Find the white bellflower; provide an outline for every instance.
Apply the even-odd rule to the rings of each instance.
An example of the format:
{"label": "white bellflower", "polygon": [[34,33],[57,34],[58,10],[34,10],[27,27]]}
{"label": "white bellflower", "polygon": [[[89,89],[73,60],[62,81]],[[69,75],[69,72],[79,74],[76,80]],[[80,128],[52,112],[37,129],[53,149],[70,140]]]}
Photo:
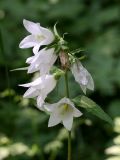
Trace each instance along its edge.
{"label": "white bellflower", "polygon": [[53,42],[54,38],[54,34],[48,29],[40,26],[40,23],[35,23],[24,19],[23,22],[23,24],[26,29],[30,34],[31,35],[29,35],[23,39],[19,45],[20,48],[28,48],[33,47],[33,50],[34,54],[37,53],[38,49],[39,51],[40,46],[45,45],[47,45]]}
{"label": "white bellflower", "polygon": [[71,100],[69,99],[65,97],[63,98],[57,103],[51,104],[47,104],[44,106],[47,111],[50,112],[50,117],[48,125],[48,127],[51,127],[56,125],[62,122],[65,128],[70,131],[72,128],[73,121],[73,117],[78,117],[82,115],[82,113],[76,108],[75,107],[73,103],[74,102],[69,101]]}
{"label": "white bellflower", "polygon": [[38,78],[34,81],[30,83],[19,85],[21,86],[30,88],[25,92],[25,93],[23,97],[26,98],[37,98],[37,107],[42,110],[43,109],[42,107],[44,103],[44,101],[48,94],[55,88],[57,81],[55,79],[53,75],[44,75],[46,76],[42,76]]}
{"label": "white bellflower", "polygon": [[55,62],[57,58],[57,56],[54,51],[56,49],[52,48],[48,49],[44,48],[45,49],[40,50],[38,53],[33,56],[28,58],[26,62],[27,63],[31,65],[28,67],[28,73],[32,73],[38,71],[40,71],[40,74],[41,76],[45,74],[48,74],[51,68]]}

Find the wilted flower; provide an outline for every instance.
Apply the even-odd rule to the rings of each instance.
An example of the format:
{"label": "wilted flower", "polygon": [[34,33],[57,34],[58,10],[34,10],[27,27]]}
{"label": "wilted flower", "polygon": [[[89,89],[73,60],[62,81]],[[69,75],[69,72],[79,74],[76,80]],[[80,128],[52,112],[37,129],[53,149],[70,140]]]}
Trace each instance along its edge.
{"label": "wilted flower", "polygon": [[91,90],[94,90],[94,82],[92,77],[88,71],[83,67],[80,61],[76,61],[75,64],[74,62],[71,68],[72,74],[73,74],[75,79],[80,85],[84,93],[86,93],[86,90],[87,88]]}
{"label": "wilted flower", "polygon": [[30,64],[30,66],[28,68],[28,73],[32,73],[36,71],[40,71],[40,75],[48,74],[51,68],[55,62],[57,58],[57,56],[54,51],[56,50],[53,48],[49,49],[43,48],[45,49],[40,50],[37,54],[33,56],[28,58],[26,62]]}
{"label": "wilted flower", "polygon": [[40,46],[45,45],[47,45],[51,43],[52,41],[53,43],[54,37],[54,36],[52,32],[48,29],[40,26],[40,23],[35,23],[24,19],[23,22],[23,24],[26,29],[30,34],[31,32],[31,34],[24,38],[21,42],[19,46],[21,48],[27,48],[34,47],[33,50],[34,53],[37,53],[38,49],[39,51]]}
{"label": "wilted flower", "polygon": [[62,50],[59,54],[61,65],[64,69],[67,68],[69,68],[69,58],[67,54],[63,51]]}
{"label": "wilted flower", "polygon": [[23,97],[26,98],[35,98],[36,96],[37,100],[37,107],[42,110],[43,109],[42,107],[44,103],[44,101],[48,94],[55,88],[56,84],[57,81],[55,79],[53,75],[45,75],[43,76],[42,76],[38,78],[34,81],[30,83],[19,85],[21,86],[30,88],[25,92],[25,93]]}
{"label": "wilted flower", "polygon": [[73,117],[78,117],[82,115],[82,113],[76,108],[75,107],[73,103],[74,102],[69,101],[71,100],[65,97],[62,99],[57,103],[52,104],[48,104],[44,105],[45,109],[49,112],[50,112],[50,117],[48,125],[48,127],[51,127],[56,125],[62,122],[65,128],[70,131],[72,127],[73,121]]}

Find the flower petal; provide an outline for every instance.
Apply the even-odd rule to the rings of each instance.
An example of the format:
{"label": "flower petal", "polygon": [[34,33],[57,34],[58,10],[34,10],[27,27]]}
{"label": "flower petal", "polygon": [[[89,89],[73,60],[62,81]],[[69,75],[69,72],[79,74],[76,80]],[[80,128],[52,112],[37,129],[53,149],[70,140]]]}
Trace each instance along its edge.
{"label": "flower petal", "polygon": [[37,107],[42,110],[43,110],[44,99],[46,98],[43,98],[40,94],[37,98]]}
{"label": "flower petal", "polygon": [[23,24],[27,31],[31,33],[32,34],[37,34],[41,33],[40,26],[40,24],[38,23],[36,23],[29,21],[25,19],[23,20]]}
{"label": "flower petal", "polygon": [[52,66],[56,60],[57,59],[57,55],[54,53],[54,49],[53,48],[49,49],[43,48],[45,49],[40,50],[35,56],[34,54],[32,61],[31,59],[29,60],[28,58],[28,62],[30,61],[31,63],[29,67],[28,68],[28,73],[32,73],[36,71],[40,71],[40,74],[41,76],[45,74],[49,74],[49,72]]}
{"label": "flower petal", "polygon": [[74,63],[71,69],[72,73],[73,74],[75,79],[78,83],[83,85],[87,85],[88,81],[87,76],[87,71],[78,60],[76,63]]}
{"label": "flower petal", "polygon": [[64,127],[68,130],[70,131],[72,128],[73,120],[73,116],[69,114],[68,115],[64,117],[63,122]]}
{"label": "flower petal", "polygon": [[27,87],[31,87],[31,83],[27,83],[25,84],[21,84],[18,86]]}
{"label": "flower petal", "polygon": [[57,110],[54,110],[51,114],[49,119],[48,126],[49,127],[55,126],[56,125],[60,123],[61,122],[61,118],[60,115]]}
{"label": "flower petal", "polygon": [[73,116],[76,117],[80,117],[82,114],[78,109],[74,107]]}
{"label": "flower petal", "polygon": [[26,37],[20,42],[19,47],[20,48],[29,48],[34,46],[38,44],[38,42],[36,41],[34,36],[32,35],[30,35]]}
{"label": "flower petal", "polygon": [[43,40],[42,45],[47,45],[51,43],[51,41],[52,43],[55,37],[53,33],[51,33],[53,32],[48,29],[43,27],[40,27],[42,34],[46,37],[44,41]]}
{"label": "flower petal", "polygon": [[[30,83],[24,84],[19,85],[19,86],[26,87],[33,87],[37,89],[41,89],[41,85],[43,82],[44,76],[38,78],[37,79]],[[36,88],[36,86],[37,86],[37,87]]]}
{"label": "flower petal", "polygon": [[39,43],[33,47],[33,52],[34,54],[38,54],[40,46],[41,46],[41,43]]}
{"label": "flower petal", "polygon": [[[75,107],[73,102],[68,98],[65,97],[61,99],[58,103],[58,105],[63,104],[68,104],[70,108],[73,108],[74,110]],[[69,108],[69,110],[70,110],[70,109]]]}
{"label": "flower petal", "polygon": [[44,77],[40,77],[36,79],[32,82],[31,81],[31,86],[35,87],[37,89],[41,89],[42,87]]}
{"label": "flower petal", "polygon": [[34,56],[27,58],[26,63],[31,64],[34,58]]}
{"label": "flower petal", "polygon": [[33,98],[37,96],[38,96],[39,92],[39,90],[38,92],[35,88],[31,87],[24,93],[23,97],[26,98]]}
{"label": "flower petal", "polygon": [[73,64],[71,68],[72,74],[73,74],[76,81],[80,84],[81,88],[86,95],[86,90],[87,88],[91,90],[94,90],[94,83],[92,77],[88,71],[83,67],[80,61],[75,61],[77,62]]}
{"label": "flower petal", "polygon": [[27,74],[28,73],[32,73],[38,71],[38,67],[36,67],[31,64],[28,68]]}
{"label": "flower petal", "polygon": [[85,95],[86,93],[87,86],[86,88],[86,86],[81,84],[80,86],[82,90],[84,93]]}
{"label": "flower petal", "polygon": [[[50,93],[55,87],[57,82],[55,79],[53,75],[46,75],[45,80],[44,80],[44,78],[43,79],[44,80],[44,84],[43,83],[44,91],[45,93],[47,93],[47,94]],[[44,77],[44,76],[41,76]],[[45,87],[44,86],[45,86]]]}
{"label": "flower petal", "polygon": [[45,103],[44,106],[45,110],[50,113],[53,112],[57,105],[57,103],[51,104]]}
{"label": "flower petal", "polygon": [[94,82],[92,77],[89,72],[88,82],[87,87],[87,88],[91,90],[94,90]]}

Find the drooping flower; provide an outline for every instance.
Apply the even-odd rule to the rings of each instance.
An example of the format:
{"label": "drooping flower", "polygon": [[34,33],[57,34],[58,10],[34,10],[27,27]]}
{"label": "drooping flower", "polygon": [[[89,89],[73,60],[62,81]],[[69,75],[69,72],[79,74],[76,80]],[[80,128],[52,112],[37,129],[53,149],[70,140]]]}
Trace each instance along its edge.
{"label": "drooping flower", "polygon": [[73,121],[73,117],[78,117],[82,115],[82,113],[76,108],[75,107],[73,103],[74,102],[69,101],[71,100],[69,99],[65,97],[61,99],[58,103],[50,104],[45,104],[44,107],[49,113],[50,111],[50,117],[48,125],[48,127],[51,127],[56,125],[62,122],[65,128],[70,131],[72,128]]}
{"label": "drooping flower", "polygon": [[37,107],[42,110],[43,110],[42,105],[43,107],[44,101],[45,99],[50,92],[55,88],[56,84],[57,81],[55,79],[53,75],[46,75],[42,76],[38,78],[34,81],[30,83],[19,85],[21,86],[30,88],[25,92],[26,93],[22,96],[25,98],[37,98]]}
{"label": "drooping flower", "polygon": [[45,45],[47,45],[53,42],[54,38],[55,38],[53,32],[48,29],[40,26],[40,23],[35,23],[24,19],[23,22],[23,24],[26,29],[30,34],[31,35],[29,35],[23,39],[19,45],[20,48],[28,48],[33,47],[33,50],[34,54],[37,53],[38,49],[39,51],[40,46]]}
{"label": "drooping flower", "polygon": [[86,90],[87,88],[91,90],[94,90],[94,83],[93,79],[91,75],[82,65],[80,61],[76,61],[75,64],[74,62],[71,68],[72,74],[73,74],[76,81],[77,82],[80,84],[81,88],[86,95]]}
{"label": "drooping flower", "polygon": [[48,74],[51,68],[55,62],[57,58],[57,56],[55,52],[54,53],[55,49],[53,48],[48,49],[44,48],[45,49],[40,50],[38,53],[33,56],[28,58],[26,62],[31,65],[28,67],[28,73],[32,73],[38,71],[40,71],[40,75]]}

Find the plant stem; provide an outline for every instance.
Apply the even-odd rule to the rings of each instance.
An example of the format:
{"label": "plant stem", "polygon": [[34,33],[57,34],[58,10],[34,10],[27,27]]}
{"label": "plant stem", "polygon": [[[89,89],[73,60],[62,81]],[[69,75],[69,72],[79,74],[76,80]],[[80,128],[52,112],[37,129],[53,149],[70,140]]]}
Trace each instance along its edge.
{"label": "plant stem", "polygon": [[69,92],[68,79],[68,74],[66,69],[65,74],[65,81],[66,91],[66,95],[68,99],[69,97]]}
{"label": "plant stem", "polygon": [[71,160],[71,131],[69,131],[68,134],[68,160]]}
{"label": "plant stem", "polygon": [[[68,131],[68,160],[71,160],[71,131]],[[66,91],[66,95],[68,99],[69,97],[69,92],[68,79],[68,74],[66,69],[65,76],[65,81]]]}

